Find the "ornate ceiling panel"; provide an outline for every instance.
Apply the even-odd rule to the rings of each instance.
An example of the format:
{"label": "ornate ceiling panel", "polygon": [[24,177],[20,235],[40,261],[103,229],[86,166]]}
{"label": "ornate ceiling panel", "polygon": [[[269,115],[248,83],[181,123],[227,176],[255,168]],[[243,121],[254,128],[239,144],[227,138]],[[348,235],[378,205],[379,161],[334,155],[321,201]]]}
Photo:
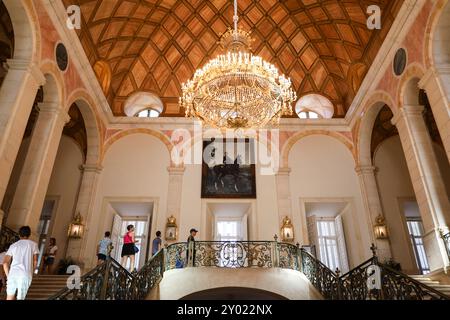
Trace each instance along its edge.
{"label": "ornate ceiling panel", "polygon": [[[124,100],[135,91],[149,91],[158,95],[165,104],[165,115],[181,115],[184,110],[179,110],[177,104],[181,91],[181,84],[193,76],[194,71],[220,52],[218,41],[221,34],[232,24],[233,2],[226,0],[214,0],[208,1],[190,0],[63,0],[66,5],[77,4],[81,6],[82,18],[82,27],[78,35],[92,65],[101,60],[108,63],[112,72],[111,84],[106,94],[114,115],[123,115]],[[335,116],[343,117],[390,28],[403,0],[286,0],[282,1],[266,0],[239,0],[240,27],[251,31],[255,40],[252,51],[274,64],[284,73],[292,79],[294,87],[299,97],[312,92],[326,95],[335,105]],[[369,30],[366,25],[366,12],[368,5],[378,4],[382,10],[382,30]]]}

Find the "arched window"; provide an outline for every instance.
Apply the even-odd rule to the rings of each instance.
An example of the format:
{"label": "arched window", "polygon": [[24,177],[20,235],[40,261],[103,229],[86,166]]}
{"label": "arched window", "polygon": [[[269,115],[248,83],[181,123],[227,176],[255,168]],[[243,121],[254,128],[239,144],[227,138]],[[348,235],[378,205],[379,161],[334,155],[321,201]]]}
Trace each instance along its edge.
{"label": "arched window", "polygon": [[160,113],[159,111],[152,109],[146,109],[141,111],[136,114],[137,117],[146,117],[155,118],[159,117]]}
{"label": "arched window", "polygon": [[163,104],[159,97],[152,93],[148,92],[136,92],[129,97],[126,101],[124,105],[124,111],[127,116],[132,117],[146,117],[155,118],[160,116],[164,109]]}
{"label": "arched window", "polygon": [[334,111],[334,107],[330,100],[323,96],[318,94],[309,94],[300,98],[296,104],[295,110],[300,119],[306,119],[332,118]]}
{"label": "arched window", "polygon": [[299,118],[304,119],[316,119],[320,118],[319,116],[316,112],[310,111],[300,111],[298,114]]}

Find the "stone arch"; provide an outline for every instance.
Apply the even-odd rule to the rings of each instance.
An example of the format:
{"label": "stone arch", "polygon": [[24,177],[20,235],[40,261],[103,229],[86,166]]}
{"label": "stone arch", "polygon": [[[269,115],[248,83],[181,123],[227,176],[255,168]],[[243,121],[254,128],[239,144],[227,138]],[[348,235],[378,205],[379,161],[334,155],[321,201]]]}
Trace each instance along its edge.
{"label": "stone arch", "polygon": [[83,89],[78,89],[72,92],[64,108],[66,110],[68,110],[72,104],[76,103],[82,115],[85,125],[87,133],[87,143],[88,145],[86,159],[86,164],[92,164],[94,165],[100,163],[101,147],[102,143],[100,125],[100,121],[96,115],[94,108],[94,103],[92,97]]}
{"label": "stone arch", "polygon": [[397,94],[397,100],[399,103],[399,109],[404,105],[418,105],[419,103],[418,99],[419,95],[419,83],[420,79],[424,76],[424,71],[422,66],[417,63],[413,63],[407,67],[400,81]]}
{"label": "stone arch", "polygon": [[[114,143],[120,139],[129,135],[136,134],[146,134],[155,137],[163,143],[164,143],[167,149],[170,157],[173,145],[167,136],[163,133],[155,130],[144,128],[137,128],[135,129],[124,130],[117,133],[112,136],[104,143],[102,153],[101,160],[103,161],[108,150]],[[171,165],[173,160],[171,158]]]}
{"label": "stone arch", "polygon": [[371,145],[371,140],[373,127],[376,119],[380,110],[386,105],[390,108],[393,114],[395,114],[395,111],[393,107],[395,105],[391,97],[386,93],[382,91],[378,91],[373,94],[367,101],[365,104],[364,111],[362,118],[359,125],[357,136],[357,157],[356,157],[358,165],[365,165],[372,166]]}
{"label": "stone arch", "polygon": [[355,158],[354,145],[350,139],[345,138],[345,136],[337,132],[324,130],[308,130],[302,131],[297,133],[288,139],[282,147],[281,156],[281,167],[289,167],[288,162],[289,154],[293,146],[300,140],[308,136],[315,135],[322,135],[329,136],[336,139],[340,142],[345,145],[345,146]]}
{"label": "stone arch", "polygon": [[435,67],[440,64],[450,63],[450,58],[447,51],[446,55],[443,49],[445,46],[449,47],[450,39],[450,35],[448,32],[450,25],[450,4],[449,0],[438,0],[433,8],[426,28],[424,57],[427,68],[431,67]]}
{"label": "stone arch", "polygon": [[[54,102],[58,103],[58,108],[67,111],[67,110],[63,104],[65,100],[65,90],[64,79],[55,62],[47,61],[41,64],[40,69],[42,73],[45,77],[46,81],[43,87],[44,89],[44,103]],[[56,96],[58,96],[58,100],[56,101],[52,99]]]}
{"label": "stone arch", "polygon": [[8,11],[13,25],[14,33],[15,45],[13,59],[28,61],[38,61],[38,57],[40,53],[40,35],[37,15],[31,1],[19,0],[3,0],[3,2]]}

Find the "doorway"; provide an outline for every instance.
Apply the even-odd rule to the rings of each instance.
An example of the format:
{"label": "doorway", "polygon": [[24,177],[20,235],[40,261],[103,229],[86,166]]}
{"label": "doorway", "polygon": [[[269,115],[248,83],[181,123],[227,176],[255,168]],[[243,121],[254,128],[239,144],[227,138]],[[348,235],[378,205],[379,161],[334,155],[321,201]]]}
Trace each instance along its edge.
{"label": "doorway", "polygon": [[52,199],[48,198],[44,200],[43,208],[42,209],[38,227],[38,232],[39,236],[38,243],[39,253],[38,258],[37,269],[40,270],[42,265],[42,259],[45,253],[50,235],[48,230],[51,230],[50,226],[52,222],[52,218],[57,207],[57,199]]}
{"label": "doorway", "polygon": [[[135,254],[135,267],[139,270],[151,256],[150,245],[151,231],[154,206],[154,202],[110,202],[108,208],[112,215],[111,239],[113,244],[113,249],[111,252],[111,257],[120,263],[124,235],[126,234],[128,225],[133,225],[135,229],[135,240],[138,242],[135,244],[139,251]],[[128,259],[126,264],[124,267],[128,270],[130,270],[130,259]]]}

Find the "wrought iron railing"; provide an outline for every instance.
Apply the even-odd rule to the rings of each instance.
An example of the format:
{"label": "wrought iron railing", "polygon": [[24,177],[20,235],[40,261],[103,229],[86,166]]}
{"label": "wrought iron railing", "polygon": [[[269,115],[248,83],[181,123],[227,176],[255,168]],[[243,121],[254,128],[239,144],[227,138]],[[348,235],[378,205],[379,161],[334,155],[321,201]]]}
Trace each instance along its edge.
{"label": "wrought iron railing", "polygon": [[126,300],[129,296],[132,283],[134,277],[115,260],[109,257],[108,257],[106,261],[93,269],[81,277],[79,283],[77,283],[75,278],[73,284],[69,277],[67,288],[65,288],[50,298],[52,300]]}
{"label": "wrought iron railing", "polygon": [[205,241],[203,242],[195,242],[195,254],[193,262],[193,266],[198,267],[213,267],[236,268],[252,267],[267,268],[272,268],[275,264],[275,242],[253,241],[241,241],[237,242],[231,241],[220,242],[216,241]]}
{"label": "wrought iron railing", "polygon": [[307,251],[303,249],[299,249],[300,253],[301,261],[301,270],[308,279],[312,284],[321,294],[324,298],[332,300],[339,299],[338,287],[338,275]]}
{"label": "wrought iron railing", "polygon": [[19,240],[19,234],[11,229],[3,225],[1,228],[0,233],[0,252],[2,252],[6,250],[7,246]]}
{"label": "wrought iron railing", "polygon": [[165,269],[164,256],[164,250],[160,250],[157,254],[152,257],[139,271],[133,278],[129,294],[127,297],[127,300],[144,300],[148,295],[151,289],[155,287],[161,280]]}
{"label": "wrought iron railing", "polygon": [[325,299],[340,300],[449,300],[450,297],[410,277],[379,262],[375,252],[375,248],[371,247],[374,253],[373,257],[345,274],[339,277],[339,269],[334,272],[304,250],[300,249],[302,260],[302,271],[309,280],[324,297]]}
{"label": "wrought iron railing", "polygon": [[341,276],[339,270],[332,271],[304,248],[290,244],[273,241],[244,241],[232,242],[201,241],[193,243],[175,243],[160,251],[148,261],[136,274],[132,275],[111,258],[82,277],[80,288],[68,289],[63,290],[52,298],[62,300],[138,300],[145,299],[153,288],[163,279],[164,272],[172,269],[190,267],[251,268],[272,268],[276,267],[301,271],[325,299],[338,300],[411,300],[450,299],[443,294],[383,264],[379,263],[373,246],[373,257],[352,270]]}

